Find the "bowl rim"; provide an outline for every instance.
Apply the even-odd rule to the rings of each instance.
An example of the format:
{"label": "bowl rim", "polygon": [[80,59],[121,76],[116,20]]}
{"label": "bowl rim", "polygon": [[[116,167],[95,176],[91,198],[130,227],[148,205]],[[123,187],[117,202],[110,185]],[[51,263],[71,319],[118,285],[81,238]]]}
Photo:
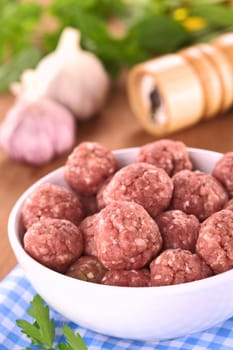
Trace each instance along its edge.
{"label": "bowl rim", "polygon": [[[20,220],[20,210],[24,201],[28,196],[30,192],[40,184],[46,182],[46,179],[56,175],[62,176],[64,170],[64,166],[61,166],[42,177],[26,189],[20,196],[15,203],[10,212],[8,220],[8,237],[12,249],[18,261],[17,251],[19,255],[23,255],[27,262],[36,268],[41,270],[48,274],[57,275],[58,279],[66,281],[73,285],[88,286],[94,289],[106,290],[106,288],[119,291],[124,291],[124,293],[132,293],[132,292],[141,294],[143,291],[143,296],[153,294],[164,295],[170,294],[174,295],[177,294],[192,293],[196,290],[199,290],[213,288],[217,284],[222,284],[229,279],[233,279],[233,269],[199,280],[195,281],[172,285],[164,286],[137,287],[113,286],[87,282],[70,277],[55,271],[43,265],[34,259],[25,251],[18,235],[16,232],[16,225],[18,220]],[[222,153],[204,149],[187,147],[189,153],[193,154],[203,152],[207,155],[213,155],[221,157]],[[140,147],[134,147],[130,148],[126,148],[114,150],[113,152],[116,156],[119,153],[124,154],[130,151],[137,151]]]}

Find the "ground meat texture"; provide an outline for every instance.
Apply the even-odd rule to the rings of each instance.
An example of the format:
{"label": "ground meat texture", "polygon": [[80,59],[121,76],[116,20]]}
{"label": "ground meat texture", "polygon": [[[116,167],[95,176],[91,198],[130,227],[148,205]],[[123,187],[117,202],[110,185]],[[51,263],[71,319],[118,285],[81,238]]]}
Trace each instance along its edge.
{"label": "ground meat texture", "polygon": [[206,262],[212,269],[216,274],[226,271],[233,268],[233,212],[227,209],[218,212],[214,214],[204,221],[201,226],[196,246],[196,251]]}
{"label": "ground meat texture", "polygon": [[213,170],[212,175],[218,179],[224,186],[227,190],[229,194],[230,198],[233,198],[233,152],[229,152],[224,154],[216,164]]}
{"label": "ground meat texture", "polygon": [[74,278],[85,281],[90,282],[96,283],[100,283],[106,272],[106,270],[97,258],[93,256],[81,256],[79,259],[70,266],[66,274],[67,275]]}
{"label": "ground meat texture", "polygon": [[70,221],[59,219],[45,218],[33,224],[25,233],[23,241],[26,252],[32,257],[42,264],[58,272],[64,273],[72,263],[80,257],[83,251],[83,238],[79,228]]}
{"label": "ground meat texture", "polygon": [[157,216],[156,221],[159,227],[163,240],[163,249],[175,248],[179,248],[193,252],[195,252],[195,247],[199,231],[200,225],[199,220],[193,215],[189,215],[179,210],[171,210],[161,213]]}
{"label": "ground meat texture", "polygon": [[181,170],[186,169],[191,170],[193,166],[188,154],[187,148],[186,148],[185,144],[179,141],[176,141],[165,139],[159,140],[145,145],[140,148],[139,153],[136,159],[137,162],[144,162],[152,164],[165,170],[169,176],[173,176],[173,175]]}
{"label": "ground meat texture", "polygon": [[80,223],[84,216],[84,212],[82,203],[76,195],[71,191],[65,188],[52,184],[48,183],[44,183],[37,187],[29,196],[26,200],[23,206],[22,211],[22,219],[24,224],[27,229],[34,223],[42,218],[50,217],[51,218],[65,219],[70,221],[77,225]]}
{"label": "ground meat texture", "polygon": [[223,209],[227,209],[233,211],[233,199],[230,199],[230,200],[225,203],[227,204],[225,204]]}
{"label": "ground meat texture", "polygon": [[150,284],[150,274],[149,270],[145,269],[140,269],[142,270],[113,270],[107,271],[102,280],[102,284],[107,285],[117,286],[134,287],[148,287]]}
{"label": "ground meat texture", "polygon": [[197,254],[193,254],[187,250],[175,249],[169,249],[162,252],[157,258],[153,260],[150,264],[151,286],[161,286],[179,284],[199,280],[211,276],[212,272],[210,268]]}
{"label": "ground meat texture", "polygon": [[102,193],[102,200],[105,205],[118,200],[125,201],[133,201],[143,206],[149,213],[152,217],[156,217],[157,214],[168,207],[172,198],[173,184],[171,179],[164,170],[153,165],[145,163],[135,163],[126,166],[118,171],[113,177]]}
{"label": "ground meat texture", "polygon": [[136,203],[119,201],[108,205],[97,216],[95,239],[98,258],[106,268],[115,270],[124,269],[128,270],[133,269],[140,269],[146,265],[151,259],[157,255],[161,248],[162,244],[162,239],[157,225],[155,222],[142,206]]}
{"label": "ground meat texture", "polygon": [[112,152],[101,145],[97,143],[93,142],[83,142],[78,145],[69,156],[65,166],[65,176],[66,180],[72,188],[76,190],[80,195],[87,196],[95,195],[100,187],[109,176],[115,172],[118,168],[117,161]]}
{"label": "ground meat texture", "polygon": [[96,250],[96,246],[95,242],[94,237],[96,230],[96,225],[98,213],[93,215],[89,216],[84,219],[79,226],[79,228],[82,234],[84,241],[84,253],[87,255],[91,255],[96,256],[97,254]]}
{"label": "ground meat texture", "polygon": [[198,171],[182,170],[173,176],[174,190],[173,192],[172,209],[176,209],[184,211],[188,214],[192,214],[196,216],[201,221],[202,221],[215,212],[221,210],[228,199],[228,195],[226,191],[219,181],[212,176],[208,174]]}

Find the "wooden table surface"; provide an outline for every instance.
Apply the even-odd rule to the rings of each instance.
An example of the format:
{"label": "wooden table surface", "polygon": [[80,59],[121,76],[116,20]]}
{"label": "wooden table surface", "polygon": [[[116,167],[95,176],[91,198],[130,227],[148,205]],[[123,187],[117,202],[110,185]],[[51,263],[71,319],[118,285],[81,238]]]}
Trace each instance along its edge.
{"label": "wooden table surface", "polygon": [[[142,145],[155,139],[156,138],[146,133],[141,127],[130,111],[125,90],[123,81],[119,81],[112,89],[107,103],[105,107],[99,115],[93,119],[79,126],[77,137],[77,144],[81,141],[97,141],[112,149]],[[2,279],[17,263],[8,241],[7,230],[8,217],[11,209],[18,197],[22,194],[24,190],[42,176],[65,163],[66,156],[58,158],[44,166],[38,167],[34,167],[18,163],[12,160],[0,149],[0,256],[0,279]],[[233,151],[233,109],[226,114],[205,122],[200,123],[182,131],[176,133],[169,136],[171,139],[183,141],[187,146],[208,149],[221,152]],[[0,96],[0,120],[2,120],[14,101],[12,96],[7,94]]]}

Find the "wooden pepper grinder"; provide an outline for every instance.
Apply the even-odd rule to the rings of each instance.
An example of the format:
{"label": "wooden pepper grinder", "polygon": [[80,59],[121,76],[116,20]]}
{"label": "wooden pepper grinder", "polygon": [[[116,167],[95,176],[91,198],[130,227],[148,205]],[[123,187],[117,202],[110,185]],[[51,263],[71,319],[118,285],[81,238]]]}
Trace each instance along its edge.
{"label": "wooden pepper grinder", "polygon": [[155,59],[137,65],[129,72],[127,89],[131,108],[133,112],[145,130],[154,135],[159,136],[163,136],[192,125],[203,119],[212,118],[225,111],[233,104],[233,33],[227,35],[227,41],[224,35],[216,39],[210,44],[200,44],[189,47],[174,54],[165,55]]}

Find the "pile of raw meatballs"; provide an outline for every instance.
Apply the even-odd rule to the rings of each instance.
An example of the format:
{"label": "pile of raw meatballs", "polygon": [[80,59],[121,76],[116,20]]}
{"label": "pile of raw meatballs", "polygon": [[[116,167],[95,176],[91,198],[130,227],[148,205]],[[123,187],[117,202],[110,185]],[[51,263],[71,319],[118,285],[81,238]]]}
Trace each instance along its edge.
{"label": "pile of raw meatballs", "polygon": [[112,152],[100,144],[92,142],[84,142],[78,145],[69,156],[64,167],[64,175],[68,188],[49,183],[40,184],[27,198],[22,208],[22,220],[26,230],[23,240],[24,248],[28,254],[42,264],[56,271],[81,280],[108,285],[136,287],[172,285],[198,280],[229,270],[233,267],[233,198],[233,152],[224,154],[216,164],[211,175],[194,169],[185,145],[181,142],[164,139],[142,146],[139,150],[135,162],[120,168],[117,160]]}

